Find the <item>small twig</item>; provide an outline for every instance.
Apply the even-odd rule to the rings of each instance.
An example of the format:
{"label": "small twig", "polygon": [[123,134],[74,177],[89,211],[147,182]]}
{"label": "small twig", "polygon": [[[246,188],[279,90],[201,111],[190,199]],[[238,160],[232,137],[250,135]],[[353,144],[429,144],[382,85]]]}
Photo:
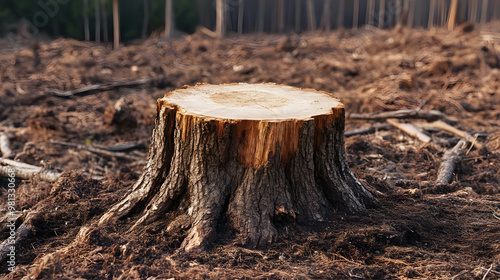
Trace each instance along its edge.
{"label": "small twig", "polygon": [[463,271],[458,274],[454,276],[453,276],[451,280],[454,280],[459,279],[457,278],[469,272],[469,270],[464,270],[466,271]]}
{"label": "small twig", "polygon": [[474,145],[476,142],[478,135],[479,134],[476,134],[473,141],[472,141],[471,145],[467,151],[466,154],[467,156],[471,150],[474,146]]}
{"label": "small twig", "polygon": [[461,139],[452,149],[446,152],[443,157],[443,161],[440,166],[438,172],[437,181],[436,179],[436,184],[447,184],[452,181],[453,173],[455,169],[456,164],[458,163],[465,152],[467,141],[466,139]]}
{"label": "small twig", "polygon": [[426,104],[428,100],[426,99],[422,100],[422,101],[416,109],[418,111],[422,110],[423,106],[425,106],[425,104]]}
{"label": "small twig", "polygon": [[[490,274],[491,273],[495,274],[500,275],[500,272],[495,270],[490,270]],[[487,268],[481,267],[481,269],[485,270],[489,270]]]}
{"label": "small twig", "polygon": [[448,122],[453,122],[449,118],[439,111],[433,110],[429,111],[425,111],[414,109],[405,109],[403,110],[391,111],[378,113],[358,114],[354,113],[349,115],[350,119],[375,120],[398,119],[424,119],[429,121],[433,121],[442,119]]}
{"label": "small twig", "polygon": [[484,275],[482,279],[483,280],[485,280],[488,274],[489,274],[493,267],[493,263],[492,263]]}
{"label": "small twig", "polygon": [[10,143],[9,138],[7,134],[1,134],[0,137],[0,152],[2,153],[2,157],[4,158],[8,158],[12,157],[14,153],[13,152],[10,148]]}
{"label": "small twig", "polygon": [[120,152],[131,151],[137,149],[141,149],[145,147],[145,141],[138,141],[140,142],[135,142],[125,143],[109,146],[101,146],[93,145],[97,148],[108,151],[113,152]]}
{"label": "small twig", "polygon": [[353,272],[349,271],[349,277],[353,278],[364,279],[364,277],[362,276],[356,275],[351,273]]}
{"label": "small twig", "polygon": [[366,128],[358,129],[351,131],[345,132],[345,137],[347,138],[352,136],[359,135],[375,133],[376,131],[385,130],[389,130],[393,128],[393,126],[392,125],[384,124],[376,124],[371,127]]}
{"label": "small twig", "polygon": [[474,140],[476,139],[468,133],[459,129],[456,128],[442,121],[436,121],[431,123],[425,124],[425,126],[429,126],[435,128],[447,131],[460,137],[463,138],[472,143],[474,143],[474,146],[478,149],[482,149],[483,147],[481,144]]}
{"label": "small twig", "polygon": [[499,220],[500,220],[500,217],[498,216],[497,216],[496,212],[493,212],[494,219],[495,218]]}
{"label": "small twig", "polygon": [[135,161],[141,160],[141,158],[134,156],[129,155],[125,153],[119,152],[114,152],[108,151],[103,149],[95,148],[91,146],[79,144],[67,142],[52,140],[50,140],[50,143],[68,146],[75,147],[79,149],[83,149],[93,153],[99,154],[111,157],[122,158]]}
{"label": "small twig", "polygon": [[419,131],[414,125],[406,123],[401,123],[394,119],[387,119],[386,121],[393,126],[401,130],[411,136],[416,138],[422,142],[427,143],[431,142],[431,137]]}

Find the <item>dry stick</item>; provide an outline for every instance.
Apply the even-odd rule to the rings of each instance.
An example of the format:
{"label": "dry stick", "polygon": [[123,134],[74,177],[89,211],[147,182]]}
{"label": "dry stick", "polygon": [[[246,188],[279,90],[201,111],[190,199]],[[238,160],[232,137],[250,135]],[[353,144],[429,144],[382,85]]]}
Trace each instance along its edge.
{"label": "dry stick", "polygon": [[[11,174],[14,173],[16,178],[24,179],[28,180],[29,179],[37,179],[50,182],[53,182],[57,180],[61,174],[57,172],[40,167],[32,166],[35,168],[24,169],[26,168],[18,168],[11,166],[0,166],[0,176],[5,177],[10,177]],[[11,172],[14,167],[16,172],[12,172]]]}
{"label": "dry stick", "polygon": [[[495,270],[490,270],[491,273],[495,274],[500,275],[500,272]],[[489,270],[487,268],[481,267],[482,270]]]}
{"label": "dry stick", "polygon": [[484,275],[482,279],[483,280],[485,280],[490,271],[492,270],[493,264],[491,264],[489,268]]}
{"label": "dry stick", "polygon": [[96,148],[104,150],[111,152],[120,152],[129,151],[137,149],[141,149],[145,147],[146,141],[140,141],[138,142],[133,142],[118,144],[110,146],[100,146],[94,145]]}
{"label": "dry stick", "polygon": [[126,82],[114,82],[103,84],[85,86],[81,88],[69,91],[62,91],[55,89],[47,89],[46,92],[54,94],[59,97],[70,97],[76,95],[82,95],[90,93],[90,92],[105,91],[121,87],[132,87],[137,86],[154,83],[154,82],[161,81],[162,78],[147,78],[139,80]]}
{"label": "dry stick", "polygon": [[425,124],[425,126],[439,129],[447,131],[460,137],[465,139],[470,142],[478,149],[482,149],[483,145],[475,140],[475,137],[466,132],[456,128],[442,121],[436,121],[431,123]]}
{"label": "dry stick", "polygon": [[0,137],[0,152],[2,153],[2,157],[5,158],[9,158],[13,155],[13,151],[10,148],[10,143],[8,135],[4,134],[1,134]]}
{"label": "dry stick", "polygon": [[416,138],[422,142],[427,143],[431,142],[431,138],[427,135],[419,131],[414,125],[406,123],[399,123],[397,120],[393,119],[387,119],[386,121],[393,126],[401,130],[411,136]]}
{"label": "dry stick", "polygon": [[375,133],[376,131],[385,130],[389,130],[393,128],[393,126],[389,124],[376,124],[371,127],[358,129],[351,131],[345,132],[345,137],[347,138],[352,136],[359,135]]}
{"label": "dry stick", "polygon": [[425,111],[413,109],[405,109],[401,110],[376,113],[358,114],[354,113],[349,115],[349,119],[372,120],[384,120],[389,118],[396,119],[424,119],[429,121],[433,121],[443,119],[448,122],[452,122],[452,120],[448,119],[446,115],[445,115],[439,111],[433,110],[429,111]]}
{"label": "dry stick", "polygon": [[7,239],[3,241],[0,245],[0,263],[2,263],[9,258],[8,253],[11,252],[11,247],[14,244],[18,244],[33,232],[35,231],[35,227],[32,221],[36,218],[39,213],[38,211],[33,211],[28,213],[22,225],[17,228],[14,240]]}
{"label": "dry stick", "polygon": [[469,270],[466,270],[462,272],[454,276],[453,276],[451,280],[455,280],[459,277],[469,272]]}
{"label": "dry stick", "polygon": [[467,139],[461,139],[452,149],[446,152],[443,157],[443,161],[440,166],[438,172],[437,181],[436,179],[436,184],[447,184],[451,183],[456,165],[464,154],[466,150],[467,146]]}
{"label": "dry stick", "polygon": [[32,169],[39,170],[43,167],[36,166],[29,164],[24,163],[13,160],[0,158],[0,164],[2,164],[17,168],[24,169]]}
{"label": "dry stick", "polygon": [[112,157],[122,158],[135,161],[139,161],[142,159],[141,158],[134,156],[129,155],[125,153],[119,152],[113,152],[85,145],[54,140],[50,140],[50,143],[68,146],[75,147],[79,149],[83,149],[93,153],[99,154],[107,156]]}

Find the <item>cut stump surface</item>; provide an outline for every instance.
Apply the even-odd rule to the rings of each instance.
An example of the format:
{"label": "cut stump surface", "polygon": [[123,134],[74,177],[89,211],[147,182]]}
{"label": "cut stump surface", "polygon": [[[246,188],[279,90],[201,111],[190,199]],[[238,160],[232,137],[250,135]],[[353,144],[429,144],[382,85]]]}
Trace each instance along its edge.
{"label": "cut stump surface", "polygon": [[158,101],[158,111],[147,164],[142,175],[129,194],[121,201],[112,207],[99,221],[102,226],[123,217],[139,214],[139,218],[130,230],[164,216],[169,230],[180,227],[189,229],[180,250],[193,251],[206,249],[217,235],[217,229],[228,230],[235,235],[236,242],[251,248],[268,244],[277,238],[276,220],[295,221],[304,224],[326,220],[337,211],[350,212],[361,211],[374,202],[371,194],[361,185],[348,168],[344,145],[344,130],[345,114],[343,104],[326,93],[273,84],[234,84],[212,85],[204,84],[172,91]]}

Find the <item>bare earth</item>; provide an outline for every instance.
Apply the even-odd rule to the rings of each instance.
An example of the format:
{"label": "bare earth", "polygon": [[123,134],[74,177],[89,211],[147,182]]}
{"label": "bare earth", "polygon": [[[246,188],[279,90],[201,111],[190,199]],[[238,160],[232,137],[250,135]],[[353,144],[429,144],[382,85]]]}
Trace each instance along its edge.
{"label": "bare earth", "polygon": [[[247,36],[216,40],[197,34],[171,41],[151,39],[140,45],[127,46],[115,51],[88,43],[65,39],[41,43],[37,55],[28,43],[0,52],[0,133],[8,133],[17,159],[27,163],[46,166],[65,173],[56,183],[49,183],[37,180],[19,182],[16,194],[16,208],[26,214],[35,210],[43,214],[34,221],[35,231],[17,246],[17,269],[8,274],[6,262],[0,265],[0,279],[92,279],[450,279],[461,273],[458,279],[491,279],[500,279],[500,42],[490,35],[486,41],[479,31],[450,33],[444,30],[383,31],[372,29],[363,29],[356,33],[345,31],[286,36]],[[477,136],[477,141],[485,146],[484,150],[471,149],[460,163],[451,184],[437,187],[434,183],[443,154],[458,142],[457,136],[438,130],[427,130],[434,143],[426,145],[396,129],[347,138],[347,150],[351,168],[358,178],[378,199],[378,207],[353,215],[339,213],[333,221],[308,227],[292,223],[283,223],[279,229],[279,240],[269,248],[250,250],[231,244],[231,236],[224,237],[207,253],[195,255],[175,254],[185,235],[185,229],[168,235],[161,220],[146,226],[141,235],[126,233],[133,219],[120,221],[113,229],[99,229],[94,225],[101,214],[126,194],[140,174],[146,158],[147,147],[125,153],[134,157],[112,157],[50,142],[54,140],[103,147],[134,141],[149,141],[156,114],[156,100],[172,89],[199,83],[249,83],[272,82],[329,92],[346,105],[347,131],[370,126],[376,122],[349,119],[349,113],[366,113],[405,109],[438,110],[455,121],[454,126]],[[53,90],[71,90],[92,84],[136,80],[161,77],[155,83],[138,87],[121,88],[64,98],[54,95]],[[110,120],[113,106],[122,96],[129,109],[123,119]],[[0,202],[0,217],[7,212],[6,198]],[[7,181],[0,179],[2,198],[6,197]],[[2,224],[0,239],[5,240],[10,232]],[[88,233],[85,238],[76,235],[83,226]],[[425,121],[408,120],[411,124]]]}

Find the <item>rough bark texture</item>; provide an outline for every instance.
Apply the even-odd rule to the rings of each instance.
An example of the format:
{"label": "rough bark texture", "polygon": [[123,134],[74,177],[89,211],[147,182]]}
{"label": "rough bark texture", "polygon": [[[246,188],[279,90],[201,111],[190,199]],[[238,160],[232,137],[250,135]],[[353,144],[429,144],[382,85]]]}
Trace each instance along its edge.
{"label": "rough bark texture", "polygon": [[128,195],[101,218],[100,224],[104,225],[123,217],[139,213],[140,217],[131,228],[132,230],[169,212],[182,213],[173,218],[167,218],[168,231],[178,226],[190,228],[181,246],[182,251],[204,250],[217,235],[216,228],[221,221],[227,221],[227,228],[233,229],[238,243],[252,248],[265,245],[276,239],[278,233],[273,223],[278,219],[296,220],[304,224],[328,219],[336,210],[352,212],[361,211],[374,202],[372,196],[357,180],[348,168],[344,146],[344,109],[342,105],[333,108],[329,114],[323,114],[304,119],[260,120],[223,119],[192,114],[163,98],[158,101],[158,112],[147,165],[141,177]]}

